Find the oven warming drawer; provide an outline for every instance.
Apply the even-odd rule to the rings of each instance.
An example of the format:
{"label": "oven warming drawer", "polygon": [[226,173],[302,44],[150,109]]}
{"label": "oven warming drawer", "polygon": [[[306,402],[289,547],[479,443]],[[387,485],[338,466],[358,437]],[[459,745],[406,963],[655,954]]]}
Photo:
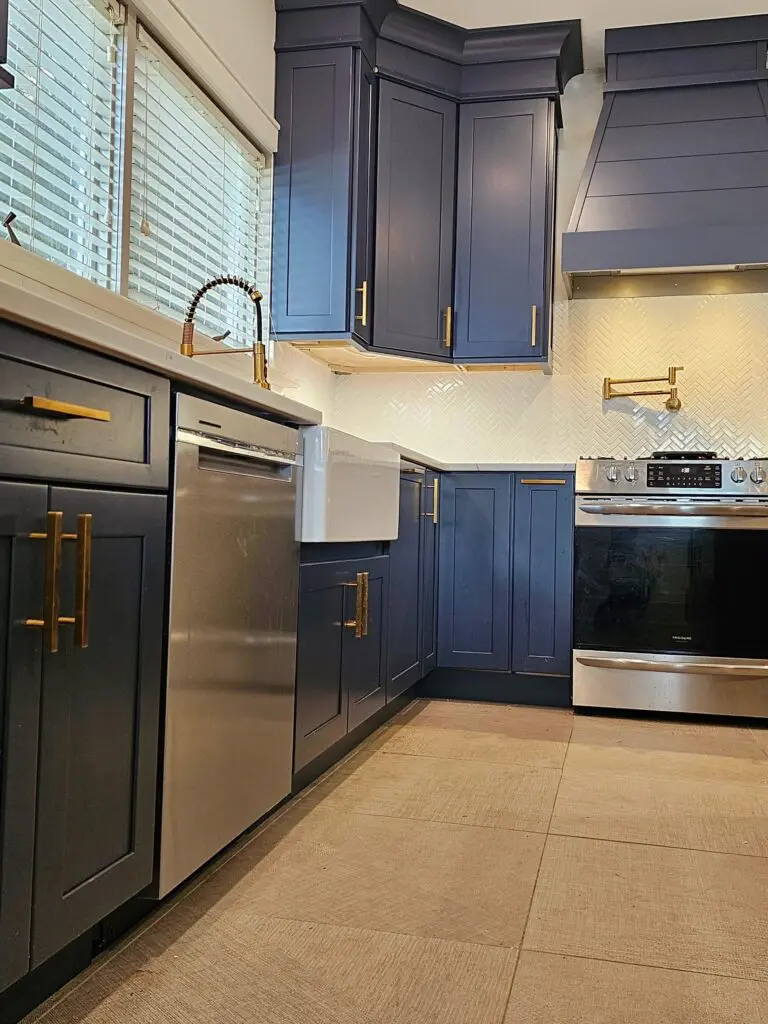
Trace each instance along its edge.
{"label": "oven warming drawer", "polygon": [[680,655],[614,652],[591,650],[575,650],[573,654],[573,706],[737,716],[768,717],[768,661],[730,659]]}

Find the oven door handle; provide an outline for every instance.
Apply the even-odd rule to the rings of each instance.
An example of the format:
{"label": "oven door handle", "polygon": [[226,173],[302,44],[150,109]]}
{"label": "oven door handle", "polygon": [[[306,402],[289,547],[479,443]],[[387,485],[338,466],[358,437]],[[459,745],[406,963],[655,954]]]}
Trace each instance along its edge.
{"label": "oven door handle", "polygon": [[641,659],[602,657],[603,656],[581,656],[577,654],[576,661],[587,667],[666,673],[717,675],[729,676],[733,675],[753,677],[768,677],[768,662],[755,664],[741,665],[737,663],[667,662],[648,661]]}
{"label": "oven door handle", "polygon": [[734,505],[700,504],[677,505],[669,504],[638,504],[580,503],[578,507],[579,511],[594,515],[672,516],[683,516],[696,517],[707,516],[728,517],[732,516],[747,517],[768,517],[768,505]]}

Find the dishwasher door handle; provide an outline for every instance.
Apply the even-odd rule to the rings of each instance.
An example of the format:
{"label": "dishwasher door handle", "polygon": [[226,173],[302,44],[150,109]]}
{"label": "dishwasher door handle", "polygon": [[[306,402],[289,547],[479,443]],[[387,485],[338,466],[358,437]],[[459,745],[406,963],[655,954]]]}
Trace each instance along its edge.
{"label": "dishwasher door handle", "polygon": [[191,444],[201,449],[217,453],[223,457],[241,458],[268,464],[272,466],[297,466],[299,462],[298,458],[288,453],[279,452],[224,440],[192,431],[178,429],[176,433],[177,442]]}

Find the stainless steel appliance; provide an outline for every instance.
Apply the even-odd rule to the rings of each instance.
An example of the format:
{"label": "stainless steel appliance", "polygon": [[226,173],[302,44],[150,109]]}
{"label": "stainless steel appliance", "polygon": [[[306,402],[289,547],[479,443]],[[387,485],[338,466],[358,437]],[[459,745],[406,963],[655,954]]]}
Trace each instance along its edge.
{"label": "stainless steel appliance", "polygon": [[296,430],[187,396],[178,397],[177,417],[168,675],[159,860],[156,896],[164,896],[285,797],[291,789],[299,559],[295,533],[299,435]]}
{"label": "stainless steel appliance", "polygon": [[721,460],[710,453],[656,453],[651,458],[632,461],[599,458],[579,461],[576,473],[573,696],[575,706],[584,706],[768,717],[768,459]]}

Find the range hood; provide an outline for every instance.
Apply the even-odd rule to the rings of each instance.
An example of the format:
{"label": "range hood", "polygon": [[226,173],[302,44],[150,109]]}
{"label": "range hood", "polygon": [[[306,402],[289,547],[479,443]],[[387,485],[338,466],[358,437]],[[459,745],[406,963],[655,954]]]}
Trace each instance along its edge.
{"label": "range hood", "polygon": [[562,264],[573,298],[614,295],[704,294],[768,291],[768,15],[608,30],[605,39],[606,81],[603,106],[568,229],[563,237]]}

